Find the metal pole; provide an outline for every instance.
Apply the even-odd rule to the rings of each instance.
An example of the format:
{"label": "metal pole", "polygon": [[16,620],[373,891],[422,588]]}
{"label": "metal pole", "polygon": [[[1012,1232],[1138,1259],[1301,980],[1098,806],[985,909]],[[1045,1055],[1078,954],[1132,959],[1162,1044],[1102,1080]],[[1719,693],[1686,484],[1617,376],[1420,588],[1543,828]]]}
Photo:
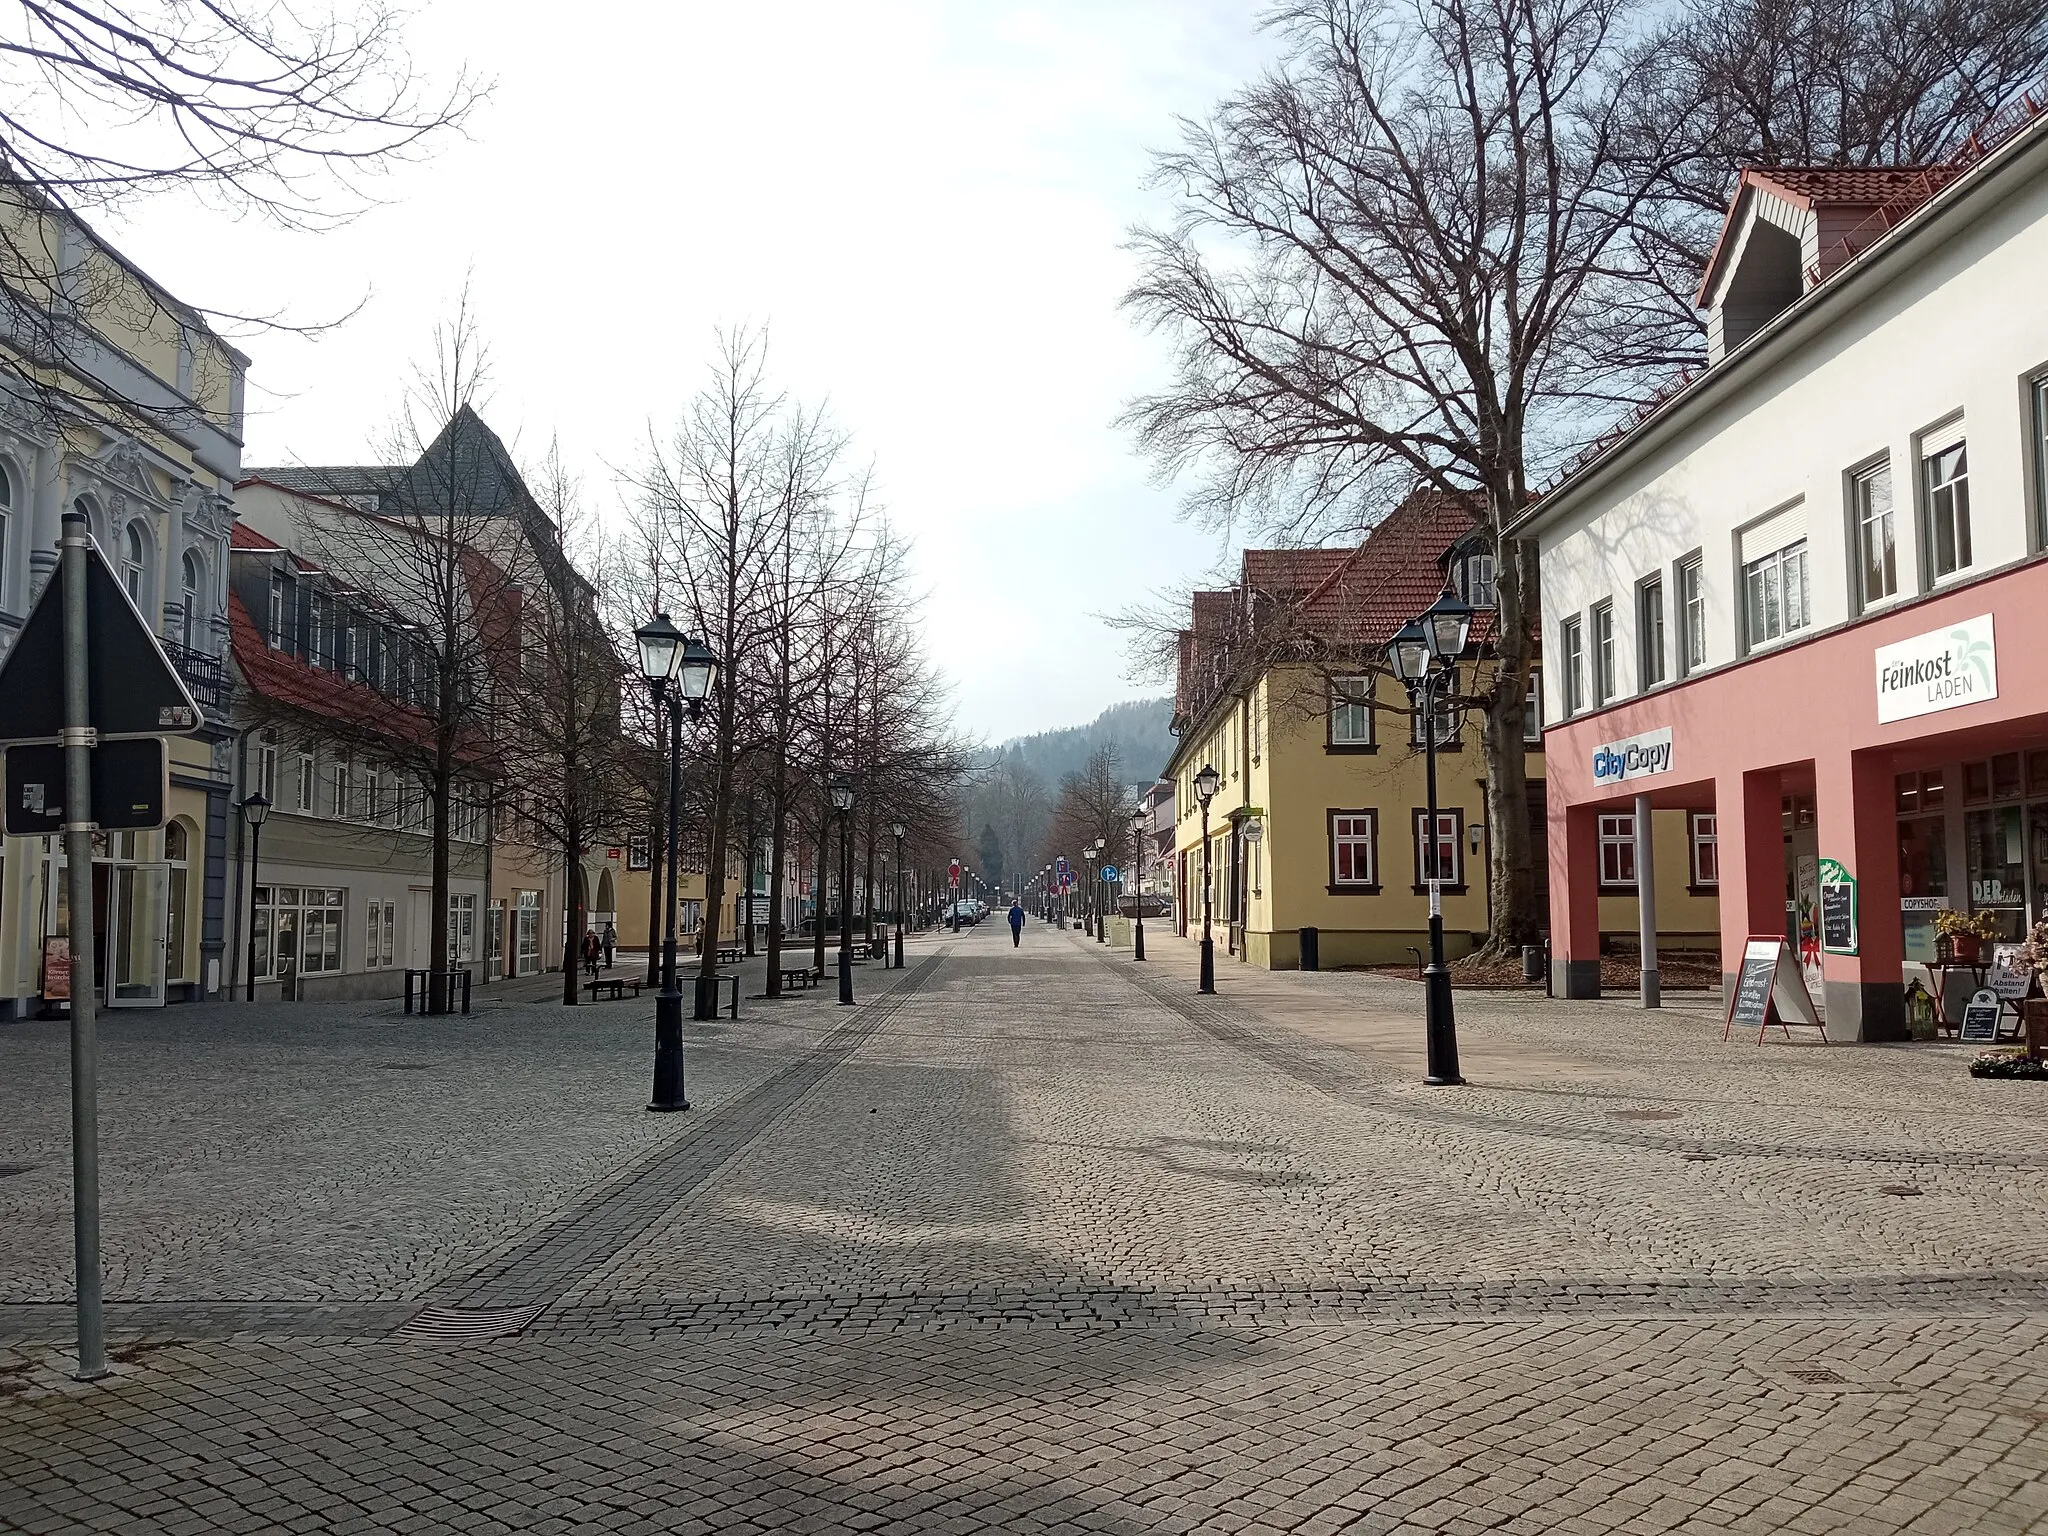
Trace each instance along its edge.
{"label": "metal pole", "polygon": [[71,956],[70,984],[72,1120],[77,1337],[76,1380],[94,1380],[106,1375],[100,1256],[97,1106],[95,927],[92,868],[91,745],[87,637],[87,556],[92,547],[88,519],[80,512],[65,512],[59,550],[64,610],[63,664],[64,722],[61,733],[66,775],[64,834]]}
{"label": "metal pole", "polygon": [[1639,936],[1641,960],[1640,1001],[1644,1009],[1657,1009],[1661,1005],[1651,807],[1650,796],[1646,793],[1635,796],[1635,871],[1639,902]]}
{"label": "metal pole", "polygon": [[[1134,961],[1145,961],[1144,927],[1142,918],[1143,884],[1142,875],[1138,881],[1134,903]],[[1134,840],[1133,854],[1135,859],[1142,858],[1138,845]]]}
{"label": "metal pole", "polygon": [[244,959],[245,979],[245,1001],[253,1003],[255,982],[254,965],[254,948],[257,920],[257,907],[256,888],[260,875],[260,839],[261,823],[248,822],[251,835],[251,851],[249,881],[250,889],[247,940]]}
{"label": "metal pole", "polygon": [[657,710],[666,702],[670,727],[670,751],[666,862],[667,884],[662,988],[657,997],[656,1042],[653,1101],[647,1106],[651,1111],[666,1112],[688,1110],[682,1042],[682,999],[677,980],[677,878],[679,833],[681,718],[678,700],[664,700],[665,688],[656,684]]}
{"label": "metal pole", "polygon": [[1101,908],[1096,925],[1098,943],[1106,946],[1106,919],[1112,899],[1110,883],[1105,875],[1101,875],[1099,904]]}
{"label": "metal pole", "polygon": [[1450,979],[1444,958],[1441,901],[1443,873],[1439,835],[1434,719],[1437,681],[1454,675],[1454,666],[1427,676],[1422,687],[1426,767],[1425,876],[1428,880],[1430,903],[1430,962],[1425,971],[1426,1047],[1427,1067],[1426,1084],[1438,1087],[1464,1083],[1459,1071]]}
{"label": "metal pole", "polygon": [[894,942],[894,956],[895,968],[901,970],[904,966],[904,929],[905,923],[904,896],[904,873],[902,859],[902,840],[899,836],[896,840],[896,869],[895,874],[896,896],[896,920]]}
{"label": "metal pole", "polygon": [[1202,800],[1201,806],[1202,874],[1202,937],[1200,943],[1200,977],[1198,990],[1203,993],[1215,993],[1214,978],[1213,943],[1211,933],[1211,881],[1208,801]]}
{"label": "metal pole", "polygon": [[852,965],[853,904],[851,899],[852,883],[852,847],[850,825],[850,811],[842,811],[840,815],[842,839],[840,895],[842,912],[841,937],[838,961],[839,1006],[850,1006],[854,1004]]}

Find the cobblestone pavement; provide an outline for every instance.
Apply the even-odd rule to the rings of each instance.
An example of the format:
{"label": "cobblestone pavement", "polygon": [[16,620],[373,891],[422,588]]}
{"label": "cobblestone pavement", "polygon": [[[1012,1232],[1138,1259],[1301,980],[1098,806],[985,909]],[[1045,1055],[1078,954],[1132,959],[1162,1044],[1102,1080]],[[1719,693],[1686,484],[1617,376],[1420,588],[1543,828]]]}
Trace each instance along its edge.
{"label": "cobblestone pavement", "polygon": [[1460,993],[1466,1089],[1420,1088],[1419,990],[1381,977],[1264,975],[1223,964],[1217,999],[1194,995],[1192,948],[1156,933],[1147,966],[1034,922],[1020,951],[995,924],[914,950],[907,972],[862,971],[859,1009],[814,993],[691,1032],[692,1114],[647,1116],[648,1006],[512,1004],[429,1026],[378,1008],[174,1011],[113,1022],[106,1051],[109,1313],[122,1370],[92,1387],[61,1374],[69,1322],[63,1040],[49,1025],[0,1031],[0,1165],[31,1169],[0,1181],[0,1530],[253,1531],[1588,1531],[2048,1531],[2048,1097],[2031,1084],[1968,1080],[1956,1049],[1722,1045],[1710,1002],[1664,1012]]}

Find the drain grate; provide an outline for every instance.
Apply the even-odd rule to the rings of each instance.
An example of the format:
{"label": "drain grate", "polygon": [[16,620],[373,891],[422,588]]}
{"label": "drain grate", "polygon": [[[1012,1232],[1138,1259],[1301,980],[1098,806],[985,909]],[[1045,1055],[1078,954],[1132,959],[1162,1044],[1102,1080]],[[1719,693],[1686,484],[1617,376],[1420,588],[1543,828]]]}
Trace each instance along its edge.
{"label": "drain grate", "polygon": [[1801,1367],[1787,1369],[1784,1374],[1794,1380],[1807,1385],[1847,1385],[1847,1379],[1839,1373],[1826,1367]]}
{"label": "drain grate", "polygon": [[483,1341],[517,1335],[546,1310],[546,1304],[517,1308],[468,1308],[437,1306],[425,1307],[408,1319],[391,1335],[394,1339],[454,1343]]}

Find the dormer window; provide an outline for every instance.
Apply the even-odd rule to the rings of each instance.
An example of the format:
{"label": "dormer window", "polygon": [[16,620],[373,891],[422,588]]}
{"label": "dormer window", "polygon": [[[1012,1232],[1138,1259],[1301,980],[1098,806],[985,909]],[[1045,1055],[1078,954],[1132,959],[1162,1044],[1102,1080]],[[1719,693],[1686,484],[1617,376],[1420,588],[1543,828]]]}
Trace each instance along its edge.
{"label": "dormer window", "polygon": [[1474,552],[1463,561],[1460,591],[1465,601],[1476,608],[1497,608],[1496,556],[1490,552]]}

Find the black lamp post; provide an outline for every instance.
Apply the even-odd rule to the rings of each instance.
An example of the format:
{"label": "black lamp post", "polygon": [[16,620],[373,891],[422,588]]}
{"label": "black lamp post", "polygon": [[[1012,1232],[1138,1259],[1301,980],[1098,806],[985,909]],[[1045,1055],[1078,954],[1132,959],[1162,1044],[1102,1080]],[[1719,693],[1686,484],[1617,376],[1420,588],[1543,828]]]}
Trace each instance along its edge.
{"label": "black lamp post", "polygon": [[906,829],[904,822],[896,821],[890,825],[895,845],[895,908],[894,967],[900,970],[904,965],[904,928],[905,924],[903,846]]}
{"label": "black lamp post", "polygon": [[1198,991],[1211,994],[1215,993],[1214,978],[1213,945],[1211,930],[1211,882],[1209,826],[1209,806],[1219,787],[1220,775],[1213,765],[1205,764],[1195,776],[1194,785],[1201,812],[1201,829],[1202,935],[1199,948],[1200,964]]}
{"label": "black lamp post", "polygon": [[661,991],[657,994],[654,1082],[649,1111],[666,1112],[687,1110],[682,1034],[682,1001],[676,967],[681,731],[682,704],[687,704],[693,719],[698,718],[719,662],[714,653],[677,630],[664,612],[635,632],[643,674],[653,694],[658,716],[665,711],[669,730],[669,767],[666,866],[667,893],[664,926]]}
{"label": "black lamp post", "polygon": [[841,834],[841,871],[840,878],[841,932],[837,966],[838,974],[839,1006],[854,1005],[852,970],[852,851],[850,827],[850,815],[855,799],[854,783],[849,776],[841,774],[832,776],[828,784],[828,794],[832,807],[839,817]]}
{"label": "black lamp post", "polygon": [[[1134,905],[1134,960],[1142,962],[1146,959],[1142,910],[1144,896],[1142,872],[1136,882]],[[1132,862],[1142,871],[1143,865],[1142,843],[1148,818],[1145,808],[1141,806],[1133,813],[1132,822],[1134,840]]]}
{"label": "black lamp post", "polygon": [[272,804],[259,788],[240,803],[240,809],[251,831],[250,883],[250,903],[247,938],[244,960],[245,976],[245,1001],[253,1002],[255,979],[255,942],[257,911],[256,889],[260,871],[260,832]]}
{"label": "black lamp post", "polygon": [[1435,755],[1438,700],[1456,695],[1458,661],[1467,646],[1472,609],[1447,589],[1430,609],[1396,633],[1386,648],[1389,661],[1421,715],[1426,763],[1426,820],[1421,870],[1430,893],[1430,961],[1424,972],[1427,1073],[1424,1083],[1435,1086],[1461,1085],[1450,979],[1444,957],[1441,889],[1446,873],[1442,866]]}
{"label": "black lamp post", "polygon": [[1084,933],[1092,937],[1098,924],[1097,910],[1098,900],[1095,873],[1095,862],[1098,856],[1098,850],[1092,846],[1083,849],[1083,856],[1088,869],[1088,877],[1083,901]]}
{"label": "black lamp post", "polygon": [[1106,838],[1099,838],[1095,844],[1096,852],[1094,857],[1098,858],[1096,895],[1097,899],[1096,936],[1099,944],[1106,945],[1106,920],[1111,899],[1108,877],[1104,872],[1109,866]]}

